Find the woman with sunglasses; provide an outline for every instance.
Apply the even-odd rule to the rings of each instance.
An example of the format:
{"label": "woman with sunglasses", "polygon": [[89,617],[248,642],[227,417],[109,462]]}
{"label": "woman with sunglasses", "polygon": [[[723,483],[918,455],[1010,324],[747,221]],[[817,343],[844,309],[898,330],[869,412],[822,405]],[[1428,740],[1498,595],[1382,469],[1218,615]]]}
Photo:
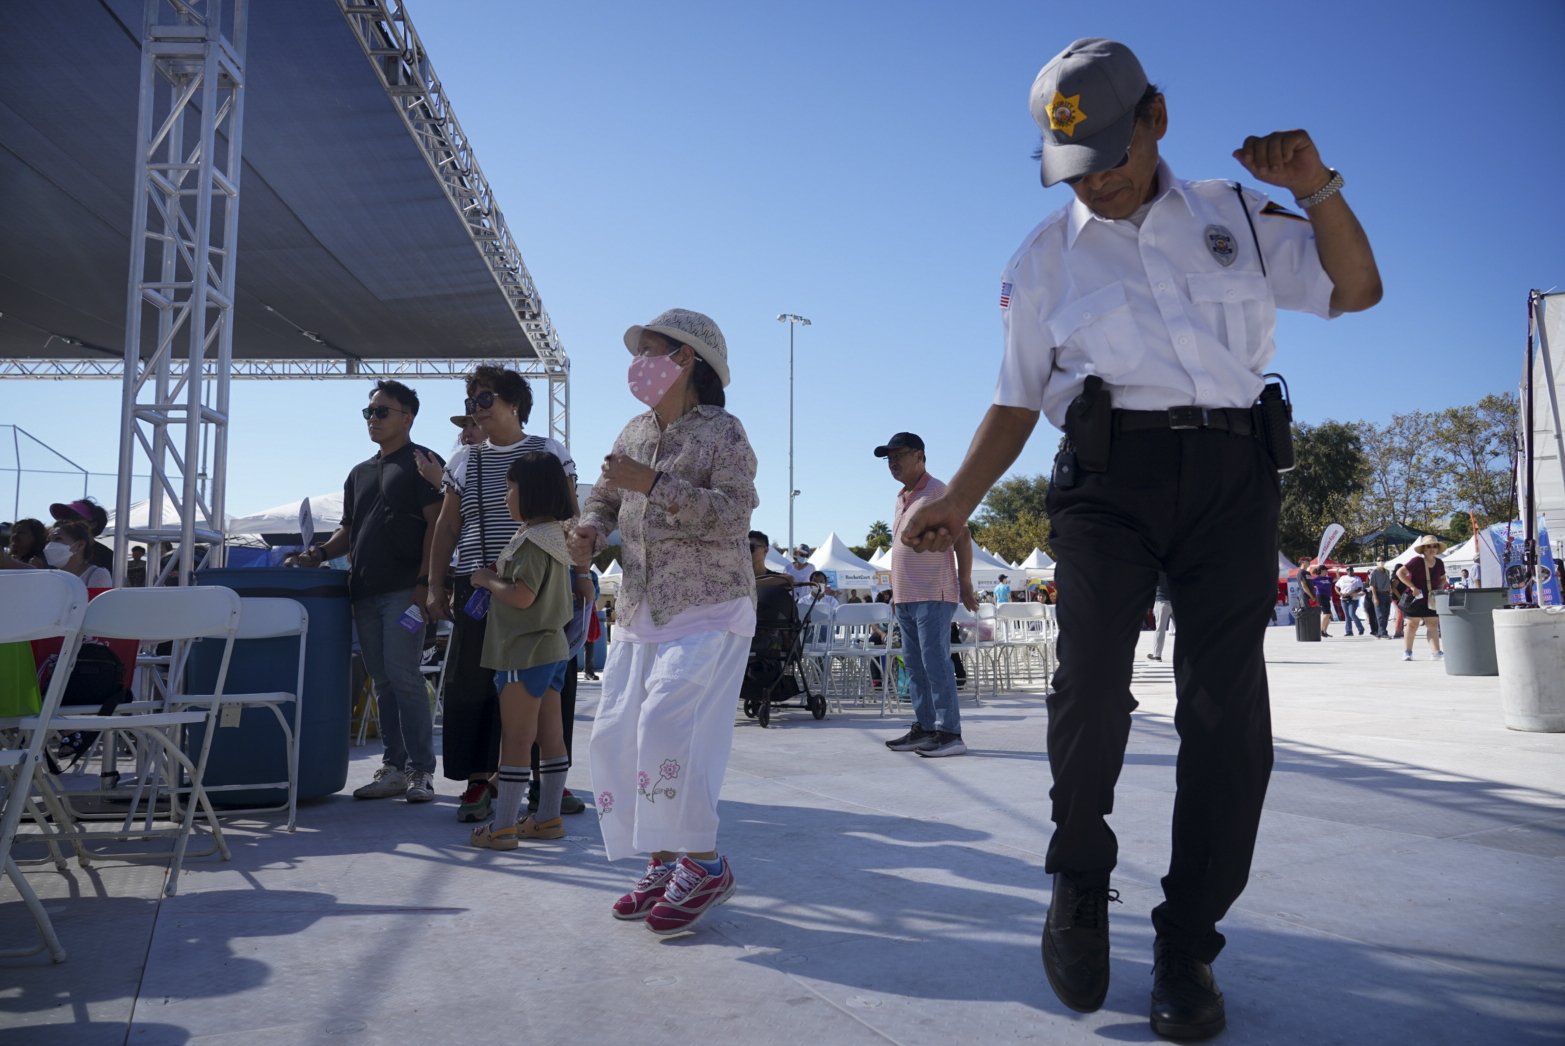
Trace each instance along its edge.
{"label": "woman with sunglasses", "polygon": [[[480,568],[492,568],[517,528],[506,503],[509,466],[531,451],[548,451],[560,460],[569,478],[574,501],[575,467],[565,447],[551,438],[523,433],[534,401],[528,382],[515,370],[484,364],[467,376],[464,411],[484,436],[480,442],[463,446],[453,454],[445,470],[444,496],[431,547],[430,563],[449,563],[455,553],[454,586],[448,591],[444,576],[431,576],[426,612],[434,619],[452,618],[454,624],[446,671],[442,741],[444,775],[449,779],[467,783],[456,815],[461,823],[487,822],[497,790],[493,780],[499,769],[501,730],[498,699],[493,684],[493,673],[480,665],[487,619],[464,611],[475,592],[471,575]],[[562,691],[562,713],[568,750],[574,713],[574,669]],[[585,804],[568,793],[561,812],[580,813]]]}
{"label": "woman with sunglasses", "polygon": [[612,907],[616,919],[642,920],[659,936],[679,932],[733,892],[734,874],[716,849],[717,803],[732,743],[735,711],[756,621],[756,580],[746,541],[755,504],[756,459],[741,423],[724,409],[729,372],[725,339],[709,316],[676,308],[624,334],[631,356],[629,391],[651,409],[633,418],[615,441],[572,540],[573,557],[582,566],[617,527],[624,570],[615,635],[609,651],[591,743],[591,760],[601,830],[610,861],[649,853],[643,875]]}

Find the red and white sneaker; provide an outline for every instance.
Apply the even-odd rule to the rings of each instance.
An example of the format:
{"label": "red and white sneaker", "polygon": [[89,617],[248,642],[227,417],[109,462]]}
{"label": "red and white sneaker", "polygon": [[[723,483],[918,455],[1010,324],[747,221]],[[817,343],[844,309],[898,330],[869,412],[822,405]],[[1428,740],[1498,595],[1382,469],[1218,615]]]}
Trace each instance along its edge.
{"label": "red and white sneaker", "polygon": [[736,882],[726,859],[721,857],[721,872],[714,875],[687,856],[677,862],[662,897],[652,907],[646,918],[648,928],[657,935],[669,935],[685,930],[710,908],[722,903],[733,893]]}
{"label": "red and white sneaker", "polygon": [[652,857],[648,863],[645,873],[633,886],[630,891],[615,902],[612,913],[615,918],[623,920],[644,920],[655,904],[662,899],[673,873],[674,865],[663,863]]}

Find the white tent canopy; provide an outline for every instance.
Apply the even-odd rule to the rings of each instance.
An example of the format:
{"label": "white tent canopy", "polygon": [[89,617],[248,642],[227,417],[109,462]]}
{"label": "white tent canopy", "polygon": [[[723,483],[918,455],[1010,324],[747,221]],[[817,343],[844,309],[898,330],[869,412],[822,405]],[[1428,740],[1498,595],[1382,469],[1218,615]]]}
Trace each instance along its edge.
{"label": "white tent canopy", "polygon": [[768,547],[764,561],[767,569],[783,573],[789,573],[792,564],[775,549]]}
{"label": "white tent canopy", "polygon": [[1278,551],[1278,574],[1279,578],[1287,577],[1291,571],[1295,569],[1296,565],[1289,560],[1284,554]]}
{"label": "white tent canopy", "polygon": [[890,571],[892,563],[892,546],[888,545],[886,548],[878,552],[868,560],[871,565],[883,571]]}
{"label": "white tent canopy", "polygon": [[[145,529],[149,526],[150,506],[149,500],[138,500],[131,505],[129,513],[129,525],[132,530]],[[177,527],[180,521],[179,514],[172,506],[170,500],[164,499],[159,526]],[[114,513],[110,512],[105,530],[101,536],[106,539],[112,539],[115,535],[117,522]]]}
{"label": "white tent canopy", "polygon": [[991,588],[997,584],[1001,575],[1013,576],[1018,572],[1003,560],[974,542],[972,557],[972,580],[975,587],[984,589]]}
{"label": "white tent canopy", "polygon": [[1055,561],[1037,547],[1019,564],[1018,569],[1033,571],[1040,571],[1052,569],[1055,565]]}
{"label": "white tent canopy", "polygon": [[263,536],[270,535],[296,539],[300,536],[300,506],[303,499],[308,501],[317,542],[324,541],[341,523],[343,511],[343,491],[339,490],[281,504],[250,515],[231,518],[226,531],[230,544],[263,544]]}
{"label": "white tent canopy", "polygon": [[869,590],[874,587],[876,574],[885,572],[885,568],[879,568],[855,555],[835,533],[831,532],[810,557],[809,561],[814,568],[827,573],[829,577],[836,576],[831,586],[840,591],[855,589]]}
{"label": "white tent canopy", "polygon": [[616,560],[599,573],[599,583],[601,591],[617,590],[623,577],[623,573],[620,562]]}

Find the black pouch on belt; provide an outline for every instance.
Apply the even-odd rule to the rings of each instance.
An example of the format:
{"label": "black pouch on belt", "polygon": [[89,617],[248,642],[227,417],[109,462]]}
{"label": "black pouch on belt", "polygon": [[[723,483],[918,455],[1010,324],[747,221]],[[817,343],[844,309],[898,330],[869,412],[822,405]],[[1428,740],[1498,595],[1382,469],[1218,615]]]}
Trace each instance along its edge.
{"label": "black pouch on belt", "polygon": [[1080,468],[1086,471],[1103,472],[1108,468],[1112,426],[1112,407],[1110,394],[1103,386],[1102,378],[1090,374],[1085,380],[1082,392],[1068,405],[1064,429],[1071,442]]}
{"label": "black pouch on belt", "polygon": [[1285,379],[1279,374],[1269,373],[1264,378],[1274,379],[1265,385],[1258,401],[1252,409],[1256,426],[1262,435],[1267,450],[1277,470],[1283,472],[1292,470],[1296,463],[1291,426],[1292,415],[1291,402]]}

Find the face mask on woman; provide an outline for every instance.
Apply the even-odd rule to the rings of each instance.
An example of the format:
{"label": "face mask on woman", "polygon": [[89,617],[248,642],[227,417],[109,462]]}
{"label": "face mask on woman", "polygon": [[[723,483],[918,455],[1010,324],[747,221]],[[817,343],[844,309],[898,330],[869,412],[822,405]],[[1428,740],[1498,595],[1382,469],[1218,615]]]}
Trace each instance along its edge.
{"label": "face mask on woman", "polygon": [[71,559],[72,549],[70,545],[64,543],[51,541],[47,543],[43,551],[45,560],[50,567],[56,569],[62,568]]}
{"label": "face mask on woman", "polygon": [[656,356],[637,356],[631,362],[628,373],[628,386],[633,395],[647,406],[655,408],[678,380],[682,368],[668,355]]}

